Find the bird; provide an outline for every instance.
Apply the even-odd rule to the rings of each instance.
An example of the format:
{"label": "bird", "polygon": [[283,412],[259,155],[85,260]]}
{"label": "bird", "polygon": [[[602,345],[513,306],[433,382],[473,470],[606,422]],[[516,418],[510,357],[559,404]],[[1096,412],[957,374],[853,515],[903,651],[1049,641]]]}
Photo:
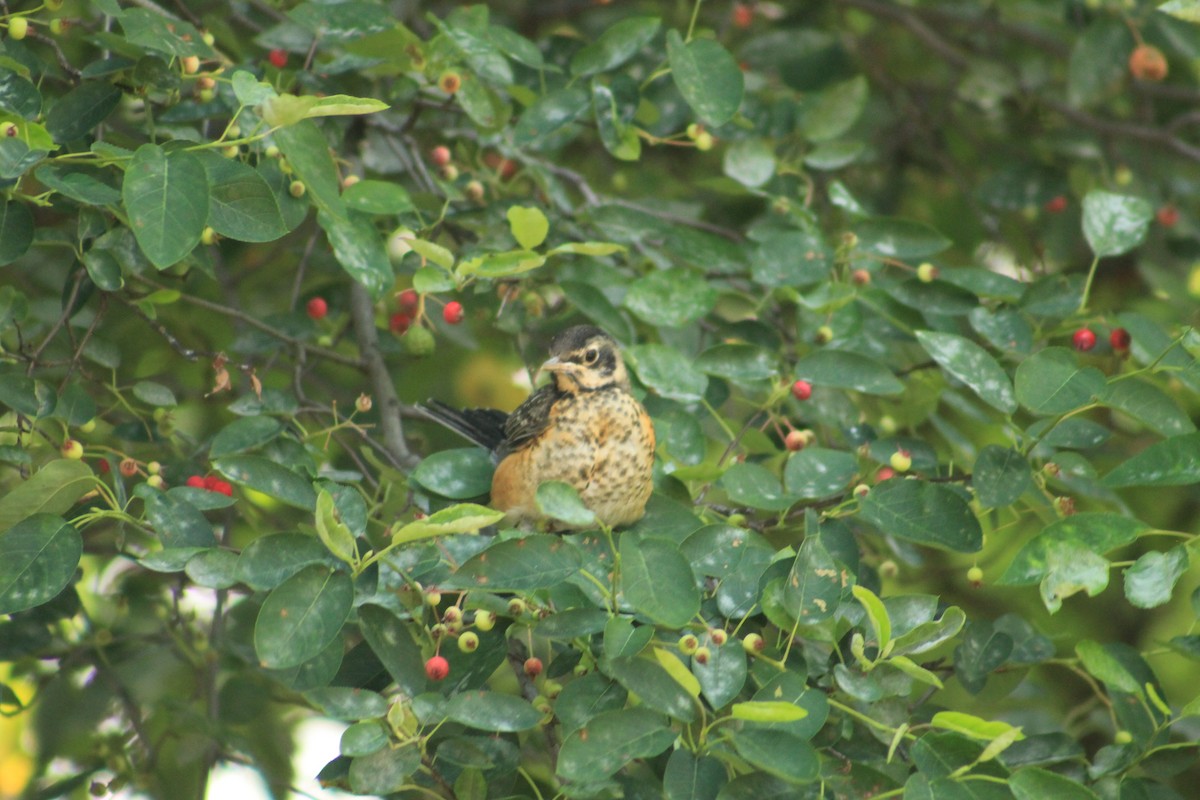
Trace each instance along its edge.
{"label": "bird", "polygon": [[583,503],[602,525],[612,528],[629,525],[642,518],[651,493],[656,438],[652,421],[644,406],[632,395],[628,374],[615,339],[597,326],[579,325],[564,330],[550,341],[549,357],[538,371],[550,373],[551,381],[536,390],[511,413],[489,408],[457,409],[433,399],[419,406],[424,415],[490,451],[496,465],[491,486],[491,506],[504,513],[507,524],[527,528],[541,525],[552,530],[565,530],[575,526],[547,521],[537,508],[536,493],[541,482],[562,480],[576,489]]}

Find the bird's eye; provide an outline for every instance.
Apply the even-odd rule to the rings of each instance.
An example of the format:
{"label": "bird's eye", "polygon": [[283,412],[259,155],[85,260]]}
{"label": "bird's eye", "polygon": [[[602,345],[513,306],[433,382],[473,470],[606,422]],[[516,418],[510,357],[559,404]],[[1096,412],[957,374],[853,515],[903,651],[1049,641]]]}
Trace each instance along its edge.
{"label": "bird's eye", "polygon": [[593,348],[587,350],[584,355],[584,362],[589,365],[595,363],[598,358],[598,351]]}

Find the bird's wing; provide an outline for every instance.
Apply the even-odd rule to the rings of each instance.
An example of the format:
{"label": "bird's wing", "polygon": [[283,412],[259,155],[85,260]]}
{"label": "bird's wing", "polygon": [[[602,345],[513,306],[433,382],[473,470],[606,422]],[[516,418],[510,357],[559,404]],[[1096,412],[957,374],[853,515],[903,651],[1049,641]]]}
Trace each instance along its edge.
{"label": "bird's wing", "polygon": [[561,395],[552,383],[540,388],[531,395],[516,409],[509,415],[504,425],[504,449],[509,452],[520,449],[542,433],[549,426],[551,406]]}

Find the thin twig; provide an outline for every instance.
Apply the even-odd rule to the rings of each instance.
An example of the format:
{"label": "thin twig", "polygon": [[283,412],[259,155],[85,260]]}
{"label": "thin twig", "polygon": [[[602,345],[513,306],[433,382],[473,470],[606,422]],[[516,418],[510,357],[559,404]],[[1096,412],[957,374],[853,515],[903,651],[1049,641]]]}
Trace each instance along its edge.
{"label": "thin twig", "polygon": [[389,458],[396,467],[410,469],[418,462],[418,457],[409,450],[404,434],[401,418],[401,404],[395,390],[394,383],[380,350],[378,335],[374,320],[374,304],[366,289],[355,281],[350,287],[350,308],[354,331],[371,385],[375,406],[379,409],[380,423],[384,446]]}

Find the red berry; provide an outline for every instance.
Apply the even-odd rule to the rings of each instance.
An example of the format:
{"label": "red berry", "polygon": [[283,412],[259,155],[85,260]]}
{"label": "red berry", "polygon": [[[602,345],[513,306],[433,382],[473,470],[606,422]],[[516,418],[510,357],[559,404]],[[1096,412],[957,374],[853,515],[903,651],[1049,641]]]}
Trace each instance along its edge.
{"label": "red berry", "polygon": [[797,452],[803,449],[807,443],[807,439],[802,431],[796,430],[792,430],[787,433],[784,441],[786,449],[793,452]]}
{"label": "red berry", "polygon": [[1125,352],[1130,348],[1131,342],[1131,335],[1125,328],[1119,327],[1112,330],[1110,334],[1110,343],[1114,351],[1119,352]]}
{"label": "red berry", "polygon": [[805,380],[796,380],[791,388],[792,395],[798,400],[804,401],[810,398],[812,393],[812,387],[811,383]]}
{"label": "red berry", "polygon": [[327,315],[328,307],[326,300],[321,297],[314,297],[308,301],[306,308],[308,314],[312,319],[317,320],[323,319]]}
{"label": "red berry", "polygon": [[443,307],[443,318],[448,324],[455,325],[459,324],[463,319],[464,314],[462,304],[457,301],[450,301]]}
{"label": "red berry", "polygon": [[399,308],[404,311],[410,312],[415,311],[419,304],[419,294],[413,289],[406,289],[398,294],[396,299]]}
{"label": "red berry", "polygon": [[539,658],[535,657],[529,657],[524,663],[524,670],[527,676],[531,678],[535,678],[542,672],[543,664]]}
{"label": "red berry", "polygon": [[1163,80],[1168,75],[1168,64],[1164,55],[1159,49],[1153,46],[1144,44],[1135,48],[1132,52],[1129,59],[1129,68],[1131,73],[1136,79],[1155,82]]}
{"label": "red berry", "polygon": [[230,483],[223,481],[217,481],[213,491],[224,495],[231,498],[233,493],[233,488]]}
{"label": "red berry", "polygon": [[102,474],[106,474],[110,472],[111,468],[109,463],[107,459],[100,459],[97,463],[97,467]]}
{"label": "red berry", "polygon": [[184,484],[188,487],[201,489],[205,487],[205,480],[202,476],[194,475],[187,478]]}
{"label": "red berry", "polygon": [[448,94],[455,94],[460,90],[462,83],[462,78],[458,73],[452,72],[445,72],[439,78],[438,85],[441,90]]}
{"label": "red berry", "polygon": [[429,658],[425,663],[425,671],[428,678],[434,681],[440,681],[446,678],[449,674],[450,670],[449,665],[446,659],[438,654]]}
{"label": "red berry", "polygon": [[277,48],[271,50],[268,57],[271,64],[277,68],[281,69],[287,66],[288,58],[288,54],[282,49]]}
{"label": "red berry", "polygon": [[877,471],[876,476],[876,483],[879,483],[895,477],[896,473],[892,467],[888,466],[884,466]]}
{"label": "red berry", "polygon": [[397,312],[389,317],[389,330],[396,335],[402,335],[407,332],[412,323],[412,319],[408,314],[401,312]]}
{"label": "red berry", "polygon": [[210,475],[203,478],[203,487],[209,491],[216,491],[219,484],[222,481],[214,475]]}
{"label": "red berry", "polygon": [[1073,344],[1076,349],[1082,352],[1090,351],[1095,346],[1097,338],[1094,332],[1087,328],[1081,328],[1074,333],[1073,338]]}
{"label": "red berry", "polygon": [[1156,218],[1159,224],[1168,228],[1172,227],[1178,223],[1180,215],[1178,210],[1172,205],[1164,205],[1157,210],[1156,214]]}
{"label": "red berry", "polygon": [[434,165],[439,167],[446,166],[451,161],[451,153],[448,147],[444,146],[437,146],[431,151],[430,156],[431,160]]}
{"label": "red berry", "polygon": [[754,11],[750,6],[742,3],[735,3],[732,12],[732,23],[735,27],[744,29],[750,27],[753,21]]}
{"label": "red berry", "polygon": [[1066,210],[1068,203],[1067,198],[1062,195],[1057,195],[1044,204],[1044,208],[1047,213],[1056,214],[1060,213]]}

